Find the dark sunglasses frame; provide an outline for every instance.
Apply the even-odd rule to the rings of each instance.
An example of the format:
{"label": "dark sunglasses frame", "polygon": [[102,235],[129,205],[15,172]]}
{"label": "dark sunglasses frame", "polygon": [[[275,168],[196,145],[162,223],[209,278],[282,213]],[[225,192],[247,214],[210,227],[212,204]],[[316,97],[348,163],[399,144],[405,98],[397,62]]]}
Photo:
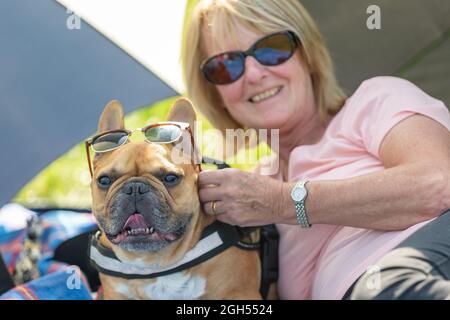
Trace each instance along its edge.
{"label": "dark sunglasses frame", "polygon": [[[91,149],[96,153],[104,153],[112,151],[119,148],[127,143],[129,138],[134,132],[139,131],[143,133],[146,142],[150,143],[163,144],[167,144],[175,142],[179,140],[182,136],[182,131],[186,129],[189,133],[192,147],[195,155],[195,144],[193,135],[191,127],[188,123],[171,121],[165,121],[152,124],[142,128],[138,128],[134,130],[123,129],[119,129],[107,131],[98,134],[86,140],[85,141],[85,145],[87,157],[91,178],[94,176],[94,172],[91,160],[89,149]],[[171,125],[177,126],[180,130],[180,134],[177,138],[170,141],[164,142],[156,142],[148,140],[145,134],[147,130],[157,127],[162,126],[166,126]],[[118,132],[121,132],[126,134],[127,139],[124,140],[122,144],[120,144],[115,147],[100,151],[95,150],[92,146],[96,139],[105,135]],[[199,171],[201,171],[201,164],[197,161],[197,166]]]}
{"label": "dark sunglasses frame", "polygon": [[[203,61],[200,66],[201,71],[206,80],[213,84],[218,85],[223,85],[230,84],[240,79],[245,72],[245,61],[246,57],[251,56],[255,58],[260,64],[268,66],[277,66],[282,64],[291,58],[300,44],[302,44],[298,36],[294,32],[290,31],[281,31],[264,36],[255,41],[253,45],[249,49],[245,51],[231,51],[223,52],[208,58]],[[241,57],[242,65],[242,70],[239,75],[236,79],[225,82],[219,82],[215,81],[208,76],[206,69],[206,65],[215,59],[219,57],[228,54],[236,54]],[[257,45],[261,42],[278,35],[285,35],[292,49],[289,56],[283,61],[279,63],[275,64],[265,64],[258,59],[255,53]]]}

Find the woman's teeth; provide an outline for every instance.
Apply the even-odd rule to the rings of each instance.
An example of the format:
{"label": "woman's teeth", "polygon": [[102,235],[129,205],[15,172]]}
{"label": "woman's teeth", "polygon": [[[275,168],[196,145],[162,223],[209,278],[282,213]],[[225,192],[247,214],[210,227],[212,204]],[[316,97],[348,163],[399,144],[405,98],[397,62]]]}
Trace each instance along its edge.
{"label": "woman's teeth", "polygon": [[280,91],[282,87],[280,86],[281,87],[276,87],[254,96],[250,98],[250,101],[254,103],[256,103],[269,98],[275,95]]}

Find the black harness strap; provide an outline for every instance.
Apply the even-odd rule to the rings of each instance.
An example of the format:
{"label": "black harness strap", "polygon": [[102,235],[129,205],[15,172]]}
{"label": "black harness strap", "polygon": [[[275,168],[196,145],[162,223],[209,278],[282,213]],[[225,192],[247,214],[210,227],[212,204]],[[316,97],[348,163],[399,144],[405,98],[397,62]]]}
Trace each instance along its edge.
{"label": "black harness strap", "polygon": [[261,228],[261,241],[260,239],[261,247],[260,253],[261,263],[261,271],[262,269],[260,292],[263,298],[267,300],[269,291],[270,285],[278,280],[278,254],[279,234],[275,226],[276,225],[267,225],[262,227]]}
{"label": "black harness strap", "polygon": [[6,292],[11,289],[15,286],[11,276],[4,262],[1,252],[0,253],[0,295]]}
{"label": "black harness strap", "polygon": [[91,258],[91,264],[95,269],[104,274],[117,277],[129,279],[145,279],[154,278],[182,271],[192,267],[201,263],[219,254],[232,246],[236,245],[239,241],[239,235],[236,228],[232,226],[216,220],[216,221],[205,228],[203,232],[200,240],[205,238],[216,232],[218,233],[221,240],[222,240],[222,244],[194,259],[178,266],[164,271],[145,274],[124,273],[108,269],[98,264],[92,254],[92,248],[95,248],[101,255],[119,262],[122,263],[122,262],[111,249],[107,248],[100,244],[99,239],[99,234],[95,235],[91,238],[91,242],[89,255]]}

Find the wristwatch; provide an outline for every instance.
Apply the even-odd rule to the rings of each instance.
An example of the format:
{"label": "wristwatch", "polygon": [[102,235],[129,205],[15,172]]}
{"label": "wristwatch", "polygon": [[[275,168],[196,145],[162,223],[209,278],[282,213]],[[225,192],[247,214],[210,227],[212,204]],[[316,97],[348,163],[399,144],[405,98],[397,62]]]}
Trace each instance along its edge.
{"label": "wristwatch", "polygon": [[295,204],[295,208],[297,220],[298,224],[304,228],[308,228],[312,225],[309,223],[305,208],[305,201],[308,194],[307,190],[305,186],[309,181],[305,180],[299,180],[293,188],[291,192],[291,197]]}

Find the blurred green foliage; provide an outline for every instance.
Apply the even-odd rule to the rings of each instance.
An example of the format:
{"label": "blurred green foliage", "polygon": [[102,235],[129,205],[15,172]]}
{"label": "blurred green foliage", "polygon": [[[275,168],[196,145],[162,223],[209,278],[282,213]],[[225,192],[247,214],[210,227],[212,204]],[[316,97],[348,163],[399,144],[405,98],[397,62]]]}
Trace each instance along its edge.
{"label": "blurred green foliage", "polygon": [[[24,205],[31,208],[91,208],[91,202],[90,183],[91,179],[86,158],[84,142],[81,142],[52,163],[26,185],[16,196],[13,201]],[[165,120],[172,104],[177,97],[174,97],[140,109],[129,114],[125,118],[125,124],[126,128],[137,128],[142,127],[147,124]],[[217,133],[212,127],[210,123],[201,114],[197,114],[198,119],[201,123],[202,135],[199,139],[201,153],[206,156],[216,157],[217,153]],[[255,154],[257,160],[262,156],[270,154],[270,149],[264,144],[255,149]],[[243,164],[234,164],[231,166],[245,170],[249,170],[256,164],[256,162]],[[138,134],[132,140],[143,139]],[[213,169],[215,166],[205,166],[203,167]]]}

